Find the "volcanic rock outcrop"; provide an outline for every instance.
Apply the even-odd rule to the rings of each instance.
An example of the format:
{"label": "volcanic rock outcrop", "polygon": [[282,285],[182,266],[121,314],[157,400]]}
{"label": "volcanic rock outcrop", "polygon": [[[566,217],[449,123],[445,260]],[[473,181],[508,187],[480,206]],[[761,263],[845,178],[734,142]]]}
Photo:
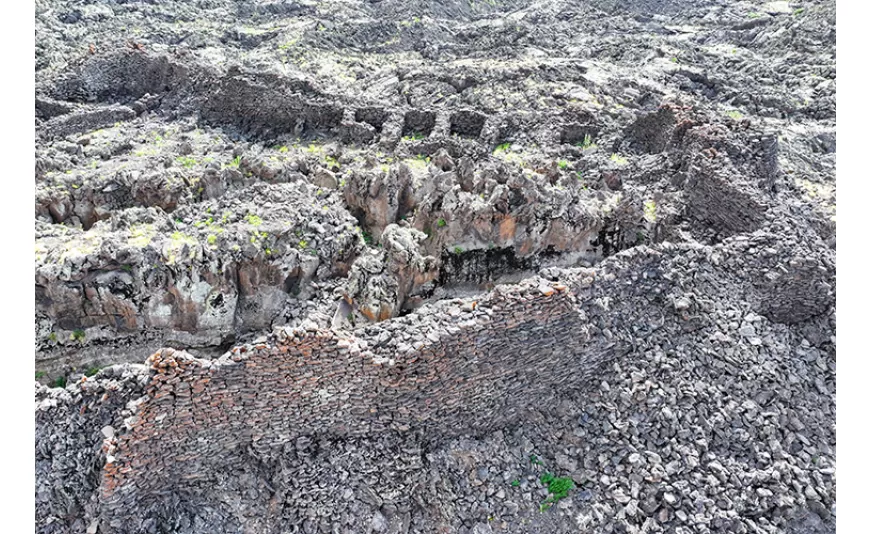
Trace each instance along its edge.
{"label": "volcanic rock outcrop", "polygon": [[836,515],[835,14],[832,2],[770,3],[479,0],[344,2],[272,1],[132,2],[37,1],[35,205],[36,531],[42,533],[436,533],[832,532]]}

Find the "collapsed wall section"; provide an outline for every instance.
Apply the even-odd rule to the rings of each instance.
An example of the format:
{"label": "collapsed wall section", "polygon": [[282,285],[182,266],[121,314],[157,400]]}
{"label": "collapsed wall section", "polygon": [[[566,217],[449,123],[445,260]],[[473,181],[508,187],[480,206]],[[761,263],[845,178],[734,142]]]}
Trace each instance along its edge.
{"label": "collapsed wall section", "polygon": [[365,329],[357,336],[344,337],[334,331],[296,329],[284,332],[267,344],[238,348],[216,361],[199,360],[179,351],[166,349],[151,356],[152,378],[134,416],[125,421],[126,431],[106,445],[110,454],[103,472],[102,495],[105,510],[117,522],[133,502],[143,505],[162,491],[193,488],[250,447],[262,458],[277,454],[298,436],[314,433],[340,436],[363,435],[388,430],[414,430],[443,437],[510,424],[525,408],[547,404],[562,392],[586,382],[611,353],[610,347],[597,342],[591,346],[584,313],[567,285],[537,285],[540,281],[511,288],[509,293],[497,292],[479,303],[439,304],[425,322],[411,315]]}

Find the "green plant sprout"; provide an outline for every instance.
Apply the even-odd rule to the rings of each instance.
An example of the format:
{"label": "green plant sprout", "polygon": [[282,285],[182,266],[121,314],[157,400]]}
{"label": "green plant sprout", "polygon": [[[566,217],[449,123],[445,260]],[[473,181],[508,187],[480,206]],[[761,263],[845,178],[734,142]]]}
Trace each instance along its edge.
{"label": "green plant sprout", "polygon": [[623,157],[618,154],[615,153],[611,155],[611,160],[619,165],[623,165],[627,163],[629,161],[624,157]]}
{"label": "green plant sprout", "polygon": [[591,135],[585,134],[582,142],[579,142],[575,145],[583,149],[588,149],[595,148],[597,145],[593,141]]}
{"label": "green plant sprout", "polygon": [[540,512],[545,511],[560,500],[567,497],[570,490],[574,488],[574,483],[572,479],[568,477],[555,477],[552,473],[546,472],[540,478],[541,483],[547,487],[550,495],[540,506]]}
{"label": "green plant sprout", "polygon": [[656,223],[656,216],[657,208],[656,204],[654,200],[649,200],[644,202],[644,217],[648,222],[652,223]]}
{"label": "green plant sprout", "polygon": [[188,156],[180,156],[175,159],[185,168],[191,168],[197,164],[197,160],[195,158]]}
{"label": "green plant sprout", "polygon": [[330,156],[326,156],[324,159],[325,162],[328,166],[333,167],[337,169],[340,169],[340,163],[334,158]]}

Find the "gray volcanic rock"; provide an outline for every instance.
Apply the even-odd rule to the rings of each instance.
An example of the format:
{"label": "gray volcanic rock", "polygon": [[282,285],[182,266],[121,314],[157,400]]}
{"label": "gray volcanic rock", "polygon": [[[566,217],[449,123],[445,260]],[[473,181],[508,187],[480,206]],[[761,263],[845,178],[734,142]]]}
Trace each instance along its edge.
{"label": "gray volcanic rock", "polygon": [[361,1],[225,0],[138,2],[39,0],[36,4],[35,187],[36,532],[43,533],[387,532],[534,533],[833,532],[836,519],[836,16],[832,1],[739,3],[638,0]]}
{"label": "gray volcanic rock", "polygon": [[423,255],[421,242],[428,237],[422,232],[409,228],[391,224],[385,228],[381,236],[383,250],[369,250],[354,263],[348,278],[346,298],[360,314],[371,321],[385,320],[397,315],[399,311],[403,310],[410,297],[422,287],[434,280],[438,274],[435,264],[435,258]]}
{"label": "gray volcanic rock", "polygon": [[282,311],[291,296],[304,298],[312,292],[311,281],[346,275],[363,246],[355,221],[333,197],[319,196],[314,187],[303,181],[276,185],[256,184],[212,200],[175,210],[172,217],[155,208],[134,208],[121,212],[85,231],[39,222],[37,234],[37,306],[43,350],[38,367],[57,365],[73,354],[107,363],[98,353],[113,348],[115,361],[140,361],[151,352],[147,344],[174,342],[196,346],[221,345],[226,337],[253,330],[271,329],[274,317]]}

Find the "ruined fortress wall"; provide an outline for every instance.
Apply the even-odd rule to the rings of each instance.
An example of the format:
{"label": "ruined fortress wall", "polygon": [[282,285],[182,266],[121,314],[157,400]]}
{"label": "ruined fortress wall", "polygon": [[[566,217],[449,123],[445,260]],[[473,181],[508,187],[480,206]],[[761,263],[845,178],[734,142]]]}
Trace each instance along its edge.
{"label": "ruined fortress wall", "polygon": [[251,447],[261,457],[280,452],[283,446],[304,434],[360,435],[387,430],[415,430],[442,437],[507,424],[526,408],[549,404],[562,390],[584,384],[611,352],[599,340],[591,345],[584,312],[579,308],[575,292],[560,284],[540,286],[540,279],[489,295],[480,302],[445,302],[431,308],[426,316],[416,314],[373,325],[348,338],[331,331],[297,329],[286,332],[265,344],[242,347],[216,361],[201,360],[168,349],[151,356],[152,379],[134,416],[126,421],[127,430],[105,444],[110,456],[103,473],[102,496],[108,509],[120,512],[130,503],[162,491],[178,489],[207,481],[208,475]]}

